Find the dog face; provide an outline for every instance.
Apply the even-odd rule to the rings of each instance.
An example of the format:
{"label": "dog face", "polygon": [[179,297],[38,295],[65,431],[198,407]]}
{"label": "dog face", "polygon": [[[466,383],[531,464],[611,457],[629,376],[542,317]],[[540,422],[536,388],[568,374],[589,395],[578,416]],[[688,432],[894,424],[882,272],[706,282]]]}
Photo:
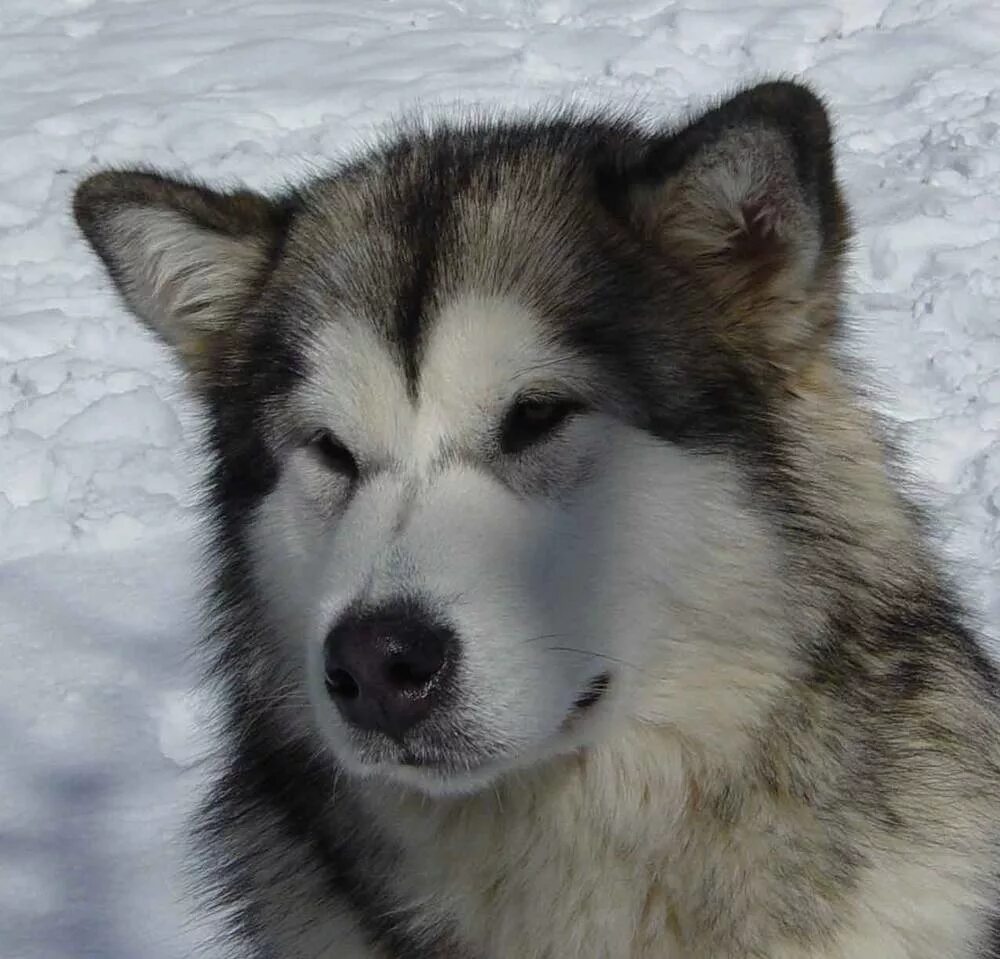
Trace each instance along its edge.
{"label": "dog face", "polygon": [[764,655],[783,599],[774,569],[780,551],[752,499],[760,465],[773,450],[774,408],[784,377],[810,363],[829,338],[844,222],[831,169],[826,115],[810,93],[785,83],[747,90],[677,133],[648,133],[624,122],[567,118],[407,132],[355,163],[282,198],[224,194],[149,173],[102,173],[80,185],[76,217],[134,312],[175,349],[208,409],[214,469],[210,492],[225,583],[218,590],[239,668],[243,704],[265,712],[303,701],[301,719],[330,748],[340,767],[358,776],[383,776],[433,793],[477,789],[501,774],[612,735],[620,723],[694,721],[705,712],[705,673],[732,671],[734,699],[754,694],[741,681],[745,643]]}

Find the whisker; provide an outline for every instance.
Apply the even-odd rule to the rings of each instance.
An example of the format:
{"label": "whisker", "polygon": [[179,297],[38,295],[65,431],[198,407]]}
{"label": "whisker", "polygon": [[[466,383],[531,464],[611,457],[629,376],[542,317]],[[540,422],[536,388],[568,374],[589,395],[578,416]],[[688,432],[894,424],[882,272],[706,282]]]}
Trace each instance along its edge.
{"label": "whisker", "polygon": [[519,645],[530,645],[538,642],[550,640],[555,640],[564,638],[566,634],[554,633],[543,634],[527,638],[521,641]]}
{"label": "whisker", "polygon": [[626,660],[603,653],[566,646],[549,646],[546,651],[573,653],[607,661],[640,672],[646,672],[641,667]]}

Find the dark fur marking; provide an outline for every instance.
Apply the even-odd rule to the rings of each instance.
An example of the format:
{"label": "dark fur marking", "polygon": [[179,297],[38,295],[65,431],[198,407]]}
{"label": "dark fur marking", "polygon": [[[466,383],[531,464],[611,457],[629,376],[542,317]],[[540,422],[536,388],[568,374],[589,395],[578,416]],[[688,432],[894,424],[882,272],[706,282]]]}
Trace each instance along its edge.
{"label": "dark fur marking", "polygon": [[210,479],[212,500],[234,520],[242,520],[251,508],[274,488],[280,475],[280,464],[268,447],[261,433],[262,407],[268,401],[289,391],[302,374],[296,350],[281,333],[281,323],[271,322],[266,317],[248,342],[240,370],[225,382],[208,387],[207,398],[212,411],[208,444],[214,460]]}
{"label": "dark fur marking", "polygon": [[987,944],[982,959],[1000,959],[1000,906],[998,906],[997,912],[992,917],[990,923]]}
{"label": "dark fur marking", "polygon": [[241,759],[240,777],[251,784],[253,795],[266,797],[291,836],[311,850],[323,867],[322,872],[332,894],[347,901],[358,916],[363,928],[372,942],[387,948],[394,959],[430,959],[454,955],[445,950],[444,943],[420,941],[406,932],[408,916],[386,892],[384,885],[368,878],[362,862],[377,862],[389,856],[382,839],[369,830],[360,843],[359,835],[365,816],[359,809],[350,817],[344,815],[348,801],[345,795],[340,800],[344,839],[318,828],[328,813],[335,787],[330,771],[311,758],[314,753],[306,743],[294,750],[266,742],[253,742],[252,737]]}
{"label": "dark fur marking", "polygon": [[401,288],[393,328],[394,338],[400,350],[407,387],[411,399],[416,399],[420,369],[420,349],[424,332],[424,316],[427,306],[427,299],[433,287],[438,238],[436,234],[441,227],[446,204],[444,196],[415,193],[411,198],[402,223],[403,243],[413,256],[412,271]]}
{"label": "dark fur marking", "polygon": [[[914,703],[949,682],[941,668],[950,665],[983,681],[983,696],[995,695],[997,674],[962,623],[961,616],[952,598],[928,586],[926,593],[884,598],[882,608],[865,611],[842,608],[833,614],[825,638],[814,646],[806,682],[827,695],[830,702],[857,719],[837,725],[854,731],[854,738],[837,746],[850,771],[853,802],[865,804],[870,815],[888,829],[897,830],[907,826],[898,813],[889,784],[893,779],[891,768],[908,760],[904,753],[887,752],[886,743],[869,742],[863,717],[880,716],[890,723],[913,724]],[[924,735],[940,743],[949,755],[960,755],[958,733],[948,724],[924,718]]]}

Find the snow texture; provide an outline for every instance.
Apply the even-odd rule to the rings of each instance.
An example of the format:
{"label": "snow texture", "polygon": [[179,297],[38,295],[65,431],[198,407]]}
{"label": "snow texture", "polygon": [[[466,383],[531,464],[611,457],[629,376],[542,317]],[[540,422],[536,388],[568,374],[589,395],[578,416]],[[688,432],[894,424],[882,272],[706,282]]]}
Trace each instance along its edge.
{"label": "snow texture", "polygon": [[183,959],[202,933],[186,909],[179,869],[183,818],[204,780],[204,707],[192,690],[193,600],[199,580],[195,543],[196,413],[164,351],[127,316],[70,223],[69,194],[79,176],[106,164],[150,163],[210,179],[270,188],[345,154],[392,118],[412,109],[448,110],[458,102],[522,107],[559,101],[639,106],[655,116],[677,116],[742,81],[778,73],[807,79],[826,95],[836,115],[840,166],[859,229],[851,277],[855,348],[872,370],[878,404],[900,425],[913,470],[924,485],[970,600],[994,639],[1000,625],[1000,10],[994,0],[841,0],[840,4],[735,0],[59,0],[3,0],[0,4],[0,638],[0,958]]}

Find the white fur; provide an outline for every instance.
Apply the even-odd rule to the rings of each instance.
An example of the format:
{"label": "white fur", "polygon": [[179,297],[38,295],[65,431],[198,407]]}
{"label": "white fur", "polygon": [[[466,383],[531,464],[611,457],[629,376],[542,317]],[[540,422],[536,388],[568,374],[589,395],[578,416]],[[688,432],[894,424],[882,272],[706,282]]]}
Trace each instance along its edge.
{"label": "white fur", "polygon": [[[573,386],[586,378],[586,368],[548,343],[528,312],[514,304],[469,299],[450,304],[438,319],[424,363],[418,404],[412,406],[391,357],[362,323],[331,323],[316,346],[316,369],[324,371],[296,400],[308,424],[332,428],[362,462],[396,462],[332,515],[318,501],[344,494],[302,453],[295,453],[277,492],[262,506],[256,529],[263,587],[269,591],[283,631],[307,664],[314,710],[339,759],[356,774],[380,773],[431,791],[461,791],[481,785],[503,771],[572,750],[630,718],[652,723],[696,723],[704,736],[714,724],[730,749],[736,716],[754,715],[753,699],[764,700],[759,639],[752,664],[741,651],[783,601],[773,574],[772,543],[744,506],[735,472],[720,458],[689,455],[597,412],[577,419],[541,453],[547,467],[572,476],[586,462],[591,472],[565,495],[518,495],[487,470],[463,461],[438,462],[444,443],[471,450],[481,447],[519,389],[530,386]],[[323,639],[343,609],[362,595],[374,603],[412,590],[429,597],[457,624],[462,644],[459,699],[453,710],[457,731],[468,740],[470,774],[446,780],[409,767],[365,761],[322,688],[320,655]],[[607,671],[614,676],[610,693],[585,721],[566,723],[574,704],[591,679]],[[707,703],[705,696],[720,683],[720,671],[729,677],[730,703]],[[767,629],[775,648],[775,676],[784,638],[779,628]],[[719,577],[706,589],[705,568],[716,568]]]}

